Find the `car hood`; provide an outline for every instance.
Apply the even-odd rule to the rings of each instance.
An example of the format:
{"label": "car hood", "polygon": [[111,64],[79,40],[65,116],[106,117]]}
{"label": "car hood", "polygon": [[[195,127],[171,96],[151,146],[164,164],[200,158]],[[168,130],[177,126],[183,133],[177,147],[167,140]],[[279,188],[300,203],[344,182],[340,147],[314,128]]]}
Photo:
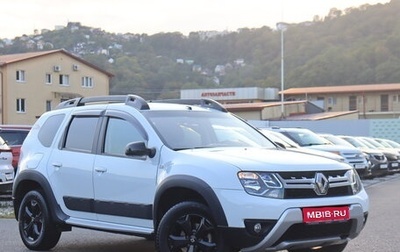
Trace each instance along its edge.
{"label": "car hood", "polygon": [[236,167],[240,170],[257,171],[297,171],[301,170],[305,171],[318,170],[322,170],[349,169],[348,165],[323,157],[280,149],[243,148],[214,148],[210,149],[201,149],[185,150],[180,152],[185,154],[191,163],[206,165],[209,161],[208,165],[219,166],[226,164],[232,165]]}
{"label": "car hood", "polygon": [[361,151],[359,149],[342,145],[313,145],[311,146],[303,146],[306,148],[314,149],[323,151],[336,152],[346,152],[361,153]]}

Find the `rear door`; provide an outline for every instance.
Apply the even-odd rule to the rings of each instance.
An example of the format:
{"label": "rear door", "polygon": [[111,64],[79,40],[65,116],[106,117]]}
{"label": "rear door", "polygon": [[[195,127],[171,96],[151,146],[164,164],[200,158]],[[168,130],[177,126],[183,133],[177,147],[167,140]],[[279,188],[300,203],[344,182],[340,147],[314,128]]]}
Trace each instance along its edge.
{"label": "rear door", "polygon": [[59,147],[54,149],[50,158],[48,167],[49,179],[56,197],[63,211],[72,218],[79,218],[91,220],[96,220],[96,215],[94,209],[93,172],[93,166],[95,157],[94,148],[96,144],[100,119],[100,113],[92,113],[77,114],[73,116],[66,130]]}

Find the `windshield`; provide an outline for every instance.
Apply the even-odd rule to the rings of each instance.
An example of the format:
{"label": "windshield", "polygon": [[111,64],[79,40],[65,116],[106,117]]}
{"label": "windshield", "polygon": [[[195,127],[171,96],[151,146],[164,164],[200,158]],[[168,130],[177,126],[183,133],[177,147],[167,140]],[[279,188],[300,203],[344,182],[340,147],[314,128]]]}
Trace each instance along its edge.
{"label": "windshield", "polygon": [[342,145],[344,146],[355,147],[347,141],[339,137],[334,136],[330,136],[330,135],[328,136],[322,136],[325,138],[329,141],[336,145]]}
{"label": "windshield", "polygon": [[282,133],[289,138],[300,145],[300,146],[304,146],[323,145],[330,144],[329,142],[311,131],[305,130],[299,130],[295,129],[297,130],[286,130]]}
{"label": "windshield", "polygon": [[299,146],[299,145],[284,135],[278,132],[270,131],[271,130],[260,129],[260,133],[261,132],[268,138],[274,142],[280,143],[282,145],[286,148],[298,148]]}
{"label": "windshield", "polygon": [[145,114],[165,144],[175,150],[198,148],[229,147],[252,147],[275,148],[277,147],[258,131],[241,120],[228,113],[214,113],[206,111],[150,111]]}

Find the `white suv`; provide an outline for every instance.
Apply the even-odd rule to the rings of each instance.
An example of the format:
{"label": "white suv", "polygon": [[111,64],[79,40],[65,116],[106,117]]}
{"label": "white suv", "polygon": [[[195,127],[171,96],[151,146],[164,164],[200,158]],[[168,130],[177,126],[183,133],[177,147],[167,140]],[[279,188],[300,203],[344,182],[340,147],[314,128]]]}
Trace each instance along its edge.
{"label": "white suv", "polygon": [[318,248],[322,251],[342,251],[349,240],[356,237],[364,227],[367,218],[369,204],[367,195],[354,168],[344,163],[321,157],[287,151],[278,147],[250,125],[229,113],[217,102],[210,100],[171,100],[147,102],[137,95],[77,98],[60,104],[56,110],[44,113],[33,126],[21,149],[21,157],[13,189],[13,200],[21,238],[25,245],[31,250],[48,250],[56,245],[63,231],[69,231],[73,226],[140,236],[155,239],[156,251],[274,251],[286,249],[290,251],[313,251]]}

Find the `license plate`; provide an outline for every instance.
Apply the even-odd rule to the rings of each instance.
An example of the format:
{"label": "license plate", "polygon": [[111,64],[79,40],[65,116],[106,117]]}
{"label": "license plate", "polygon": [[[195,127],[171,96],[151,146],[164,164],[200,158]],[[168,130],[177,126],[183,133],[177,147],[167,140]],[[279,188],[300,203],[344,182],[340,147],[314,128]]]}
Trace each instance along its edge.
{"label": "license plate", "polygon": [[303,217],[303,222],[306,223],[327,222],[338,221],[342,221],[349,220],[350,216],[349,206],[334,206],[332,207],[328,207],[308,208],[304,208],[302,209]]}
{"label": "license plate", "polygon": [[388,168],[388,165],[386,164],[381,164],[380,167],[380,169],[384,169]]}
{"label": "license plate", "polygon": [[13,178],[13,174],[6,174],[6,180],[12,180]]}
{"label": "license plate", "polygon": [[399,163],[392,163],[392,167],[398,167],[399,165]]}
{"label": "license plate", "polygon": [[354,168],[358,169],[359,168],[365,168],[365,165],[363,164],[356,164],[355,163]]}

